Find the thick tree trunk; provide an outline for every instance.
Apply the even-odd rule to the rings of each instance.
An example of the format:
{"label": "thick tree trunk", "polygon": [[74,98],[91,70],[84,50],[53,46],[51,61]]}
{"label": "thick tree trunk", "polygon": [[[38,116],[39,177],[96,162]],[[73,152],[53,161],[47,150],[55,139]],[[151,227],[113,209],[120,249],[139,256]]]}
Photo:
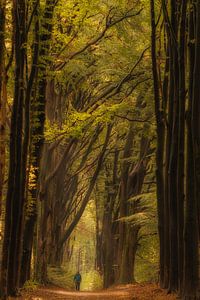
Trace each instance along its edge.
{"label": "thick tree trunk", "polygon": [[103,231],[102,241],[103,263],[104,286],[104,288],[108,288],[110,286],[114,283],[114,274],[113,270],[114,256],[113,257],[114,251],[114,245],[112,229],[112,210],[110,213],[109,208],[110,207],[107,207],[107,211],[105,211],[103,223],[103,227],[102,231]]}
{"label": "thick tree trunk", "polygon": [[[178,191],[177,180],[177,173],[178,167],[177,163],[178,157],[178,139],[179,117],[179,75],[178,54],[176,42],[173,40],[178,38],[178,29],[179,5],[177,1],[171,1],[171,24],[174,36],[173,37],[171,31],[169,36],[170,42],[170,78],[169,105],[172,105],[172,115],[171,117],[172,121],[170,121],[172,125],[172,134],[170,144],[170,156],[168,173],[169,187],[169,195],[168,193],[169,201],[169,216],[170,214],[169,222],[170,252],[169,281],[169,285],[168,287],[169,291],[176,291],[178,288],[178,247],[177,224],[178,226],[177,213],[178,215],[177,209],[178,197],[180,197],[177,192]],[[181,195],[182,198],[182,192]]]}
{"label": "thick tree trunk", "polygon": [[[198,299],[198,266],[199,262],[198,255],[199,231],[198,206],[200,194],[199,166],[200,148],[200,123],[199,119],[200,111],[200,101],[199,97],[200,93],[198,79],[200,76],[200,60],[199,56],[200,48],[200,6],[199,2],[182,0],[177,2],[173,0],[169,2],[162,0],[162,7],[167,35],[167,43],[169,50],[169,72],[170,76],[168,101],[166,108],[167,130],[165,160],[165,187],[164,222],[164,229],[160,235],[161,251],[164,255],[164,261],[161,257],[161,285],[168,288],[170,292],[178,290],[184,299]],[[157,71],[156,52],[156,28],[154,8],[154,1],[151,1],[152,15],[152,55],[154,82],[154,88],[156,103],[156,113],[159,113],[159,83]],[[187,18],[188,14],[190,19],[188,28],[189,34],[189,72],[187,126],[187,161],[185,157],[185,123],[186,91],[187,89],[185,79],[187,72],[186,56]],[[186,179],[185,176],[185,161],[186,163]],[[155,116],[159,121],[159,114]],[[186,187],[186,201],[185,198],[185,185]],[[163,93],[163,101],[165,97],[165,93]],[[160,215],[159,208],[157,213]]]}
{"label": "thick tree trunk", "polygon": [[[187,193],[186,202],[185,221],[184,250],[184,299],[198,299],[199,271],[198,265],[199,263],[198,249],[199,237],[198,211],[199,193],[199,187],[200,183],[199,178],[200,162],[200,125],[199,121],[200,109],[200,91],[199,87],[200,65],[200,59],[199,55],[200,47],[200,2],[196,1],[196,10],[190,12],[190,43],[193,41],[191,39],[194,35],[195,41],[195,48],[191,43],[190,46],[190,83],[189,90],[190,92],[189,97],[188,120],[188,137],[187,173],[188,174],[187,181]],[[193,28],[197,29],[194,32]],[[194,19],[195,23],[193,24]]]}
{"label": "thick tree trunk", "polygon": [[[24,45],[26,41],[25,34],[25,2],[23,1],[14,0],[13,3],[15,34],[15,86],[12,116],[11,122],[10,145],[10,160],[8,184],[8,188],[6,202],[5,231],[4,237],[3,250],[2,265],[1,282],[2,296],[6,298],[9,295],[16,295],[19,285],[21,261],[22,235],[22,228],[24,205],[26,178],[26,162],[22,162],[23,153],[26,153],[27,149],[23,148],[22,129],[23,131],[23,116],[24,94],[24,74],[25,52]],[[26,147],[29,145],[25,144],[23,145]]]}
{"label": "thick tree trunk", "polygon": [[118,166],[119,152],[116,148],[113,160],[113,166],[111,175],[110,170],[109,164],[105,165],[106,175],[106,185],[107,199],[104,205],[104,212],[102,230],[102,239],[101,237],[102,244],[100,249],[102,250],[102,258],[104,282],[104,287],[107,288],[113,284],[116,280],[115,275],[115,266],[117,263],[115,253],[116,249],[115,248],[115,244],[116,226],[114,226],[115,220],[114,221],[115,215],[115,204],[117,196],[119,183],[118,176],[117,177],[118,171]]}
{"label": "thick tree trunk", "polygon": [[131,229],[129,225],[127,225],[126,235],[124,247],[123,249],[122,260],[120,268],[121,269],[120,274],[120,280],[119,280],[121,284],[129,284],[135,282],[134,272],[135,262],[135,258],[137,250],[138,240],[138,235],[140,227],[141,226],[134,226]]}
{"label": "thick tree trunk", "polygon": [[[49,235],[47,234],[48,230],[50,214],[50,201],[54,196],[52,192],[52,189],[49,188],[45,194],[41,194],[40,197],[41,202],[40,206],[39,217],[40,218],[38,226],[38,237],[37,235],[38,241],[38,245],[36,261],[36,277],[38,281],[44,283],[44,284],[48,282],[47,273],[48,254],[49,240]],[[52,163],[53,157],[52,152],[49,145],[45,143],[43,150],[42,158],[40,168],[40,185],[44,184],[43,183],[42,180],[44,176],[45,179],[45,172],[50,172],[52,169]]]}
{"label": "thick tree trunk", "polygon": [[[27,158],[29,152],[31,157],[31,150],[27,147],[29,146],[30,132],[30,114],[31,100],[33,92],[33,88],[37,77],[39,46],[39,30],[38,9],[38,5],[35,9],[35,35],[34,48],[31,71],[28,82],[25,101],[26,105],[25,113],[26,117],[25,132],[26,132],[24,140],[24,149],[26,149],[23,154],[23,159],[24,167],[26,166]],[[32,249],[34,234],[34,228],[33,224],[35,223],[36,219],[37,208],[34,202],[32,206],[32,211],[33,217],[26,215],[23,237],[23,244],[22,259],[21,264],[24,270],[21,274],[20,283],[22,287],[26,280],[30,279],[31,271],[31,259]],[[36,196],[34,190],[32,196],[34,200]],[[36,3],[33,4],[36,5]],[[28,198],[27,201],[28,203]]]}
{"label": "thick tree trunk", "polygon": [[151,39],[152,64],[152,69],[154,82],[155,112],[156,120],[157,128],[156,126],[157,136],[156,163],[156,170],[157,192],[157,196],[158,218],[158,228],[160,244],[160,283],[163,288],[165,285],[165,278],[166,274],[165,265],[165,254],[166,252],[165,235],[166,228],[167,224],[162,220],[166,219],[165,215],[164,186],[164,172],[163,168],[164,152],[165,130],[164,123],[164,116],[161,110],[161,103],[159,87],[159,83],[157,66],[156,39],[156,27],[155,12],[154,1],[152,0],[150,1],[151,9],[151,26],[152,30]]}
{"label": "thick tree trunk", "polygon": [[[31,155],[32,159],[32,163],[35,175],[35,180],[38,185],[40,162],[42,153],[42,149],[44,140],[44,133],[45,111],[46,100],[47,68],[49,64],[47,57],[49,53],[52,28],[52,22],[54,10],[56,4],[56,0],[46,0],[44,13],[41,26],[45,32],[40,35],[40,47],[38,55],[39,56],[38,79],[39,77],[38,86],[37,97],[32,104],[32,109],[36,112],[33,114],[33,118],[37,118],[39,121],[39,126],[33,126],[31,134],[32,144],[32,151]],[[26,280],[30,279],[30,260],[32,252],[33,242],[33,237],[35,228],[35,224],[37,219],[37,191],[33,191],[33,200],[32,198],[33,213],[29,217],[25,225],[25,234],[31,233],[30,234],[28,241],[24,243],[24,247],[23,251],[24,255],[23,260],[23,266],[27,271],[27,275],[22,280],[21,284],[23,284]],[[40,26],[39,25],[36,20],[36,26]],[[37,19],[37,9],[36,12],[36,17]],[[43,272],[46,274],[46,271]],[[36,41],[37,43],[37,36]]]}

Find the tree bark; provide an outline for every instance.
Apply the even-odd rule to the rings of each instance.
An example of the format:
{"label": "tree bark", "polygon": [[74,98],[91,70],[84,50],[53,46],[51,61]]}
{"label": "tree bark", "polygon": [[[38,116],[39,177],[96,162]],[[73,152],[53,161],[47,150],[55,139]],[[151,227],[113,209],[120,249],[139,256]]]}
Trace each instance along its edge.
{"label": "tree bark", "polygon": [[181,7],[180,28],[179,41],[179,45],[180,45],[178,54],[179,58],[179,117],[178,140],[178,154],[177,177],[177,222],[178,226],[177,230],[178,242],[178,289],[180,294],[182,290],[183,280],[183,259],[184,251],[183,253],[184,245],[183,239],[184,223],[184,212],[185,190],[184,186],[185,184],[185,106],[186,98],[185,69],[186,65],[185,62],[186,54],[185,56],[186,38],[186,26],[187,14],[186,16],[187,8],[187,0],[182,0]]}
{"label": "tree bark", "polygon": [[152,64],[152,68],[154,83],[154,102],[155,106],[156,126],[157,141],[156,158],[156,170],[157,192],[157,196],[158,218],[158,228],[160,244],[160,284],[163,288],[165,284],[165,273],[164,260],[166,251],[165,250],[165,242],[164,240],[166,228],[164,222],[163,223],[164,217],[165,208],[164,201],[164,173],[163,169],[164,153],[165,130],[164,121],[164,116],[161,110],[159,84],[157,65],[156,31],[155,9],[153,0],[150,1],[151,9],[151,27],[152,31],[151,36],[151,42]]}
{"label": "tree bark", "polygon": [[16,295],[19,284],[22,241],[22,233],[23,217],[24,203],[26,179],[25,172],[25,164],[22,164],[22,160],[23,152],[27,150],[23,148],[23,140],[22,136],[23,124],[24,87],[24,82],[25,49],[24,46],[26,41],[25,12],[25,2],[23,1],[14,0],[13,3],[15,34],[15,84],[13,106],[10,136],[10,163],[9,170],[8,187],[6,201],[5,232],[4,236],[2,264],[1,281],[1,287],[2,297],[6,298],[9,295]]}
{"label": "tree bark", "polygon": [[[23,253],[24,253],[23,260],[23,266],[26,270],[26,274],[27,275],[23,276],[21,284],[23,284],[26,280],[30,279],[30,275],[31,257],[33,245],[33,239],[36,221],[37,219],[37,192],[39,175],[41,155],[42,155],[42,150],[44,139],[44,132],[45,112],[46,100],[47,68],[49,63],[47,58],[49,54],[51,35],[53,23],[52,22],[54,10],[56,4],[56,0],[46,0],[44,14],[42,20],[41,28],[45,31],[40,36],[40,45],[39,49],[34,49],[38,51],[37,55],[39,62],[39,66],[37,70],[39,80],[35,99],[32,103],[32,110],[36,113],[33,116],[33,122],[35,117],[39,119],[35,127],[33,124],[31,132],[32,148],[31,152],[32,162],[37,187],[35,191],[32,191],[32,213],[27,220],[25,226],[24,246]],[[38,34],[39,26],[37,19],[36,21],[35,26],[37,26],[36,31],[36,35]],[[36,43],[39,42],[37,35],[36,37]],[[35,11],[37,17],[37,8]],[[39,126],[37,125],[39,122]]]}
{"label": "tree bark", "polygon": [[6,2],[7,1],[4,0],[0,1],[0,214],[1,216],[2,204],[2,200],[3,190],[5,171],[5,163],[6,145],[5,141],[6,135],[5,131],[6,127],[6,97],[7,99],[6,90],[6,82],[5,61],[5,19],[6,11],[5,13],[6,6]]}
{"label": "tree bark", "polygon": [[189,90],[190,92],[189,97],[188,120],[188,131],[187,144],[188,148],[187,161],[187,191],[185,217],[184,252],[184,292],[183,290],[184,299],[198,299],[199,270],[198,266],[199,262],[198,252],[199,234],[198,214],[199,190],[199,179],[200,135],[199,119],[200,107],[200,92],[199,87],[200,65],[200,59],[199,55],[200,47],[200,2],[197,0],[195,9],[191,7],[190,16],[190,43],[192,42],[191,38],[195,36],[195,46],[190,44],[190,82]]}

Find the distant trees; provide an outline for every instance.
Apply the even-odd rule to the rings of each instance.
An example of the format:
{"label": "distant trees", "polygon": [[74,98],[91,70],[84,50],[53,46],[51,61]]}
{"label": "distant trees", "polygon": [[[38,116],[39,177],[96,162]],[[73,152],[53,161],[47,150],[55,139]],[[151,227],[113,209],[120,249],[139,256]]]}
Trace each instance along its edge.
{"label": "distant trees", "polygon": [[[162,287],[167,288],[171,291],[178,291],[184,299],[198,299],[199,273],[198,267],[199,261],[198,253],[199,241],[199,210],[198,206],[199,200],[198,190],[199,184],[198,179],[199,168],[198,163],[199,143],[198,145],[199,127],[199,89],[197,85],[197,80],[199,69],[198,63],[199,59],[199,1],[170,1],[169,3],[162,1],[161,11],[163,15],[157,16],[155,12],[154,1],[151,1],[152,43],[152,63],[154,80],[155,108],[157,127],[157,174],[159,231],[160,235],[160,282]],[[161,63],[164,58],[165,62]]]}

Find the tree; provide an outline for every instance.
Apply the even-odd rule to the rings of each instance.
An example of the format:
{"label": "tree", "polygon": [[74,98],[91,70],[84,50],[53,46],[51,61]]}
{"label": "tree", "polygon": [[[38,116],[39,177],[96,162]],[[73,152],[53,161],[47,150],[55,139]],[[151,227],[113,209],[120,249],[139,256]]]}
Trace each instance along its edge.
{"label": "tree", "polygon": [[27,152],[27,144],[23,146],[23,118],[24,92],[24,82],[25,50],[24,45],[26,41],[25,12],[25,1],[13,1],[13,8],[15,32],[15,86],[12,116],[11,122],[10,145],[10,160],[8,186],[6,204],[6,210],[5,229],[3,249],[1,280],[1,289],[2,297],[5,298],[9,295],[16,295],[19,284],[21,247],[22,227],[26,177],[26,162],[22,161],[23,154]]}
{"label": "tree", "polygon": [[[31,139],[31,166],[32,166],[35,179],[35,188],[31,191],[32,202],[31,204],[32,210],[26,219],[24,233],[24,238],[22,264],[23,268],[27,271],[22,274],[21,285],[25,284],[25,281],[30,279],[31,258],[35,226],[37,218],[37,194],[40,165],[41,158],[44,139],[45,110],[46,106],[46,96],[47,74],[47,69],[49,65],[49,56],[51,35],[53,27],[52,21],[55,7],[57,1],[53,0],[47,0],[45,3],[41,27],[41,34],[39,30],[38,10],[39,2],[34,2],[34,8],[33,13],[35,17],[35,56],[33,62],[32,76],[37,77],[37,84],[35,87],[34,96],[31,104],[32,114]],[[30,97],[32,91],[30,88]]]}
{"label": "tree", "polygon": [[[152,64],[154,84],[155,106],[155,111],[157,123],[157,135],[158,139],[157,150],[157,167],[160,171],[161,181],[157,173],[158,201],[158,209],[160,240],[160,281],[161,285],[171,291],[176,291],[178,290],[183,299],[196,299],[198,292],[198,249],[199,239],[198,230],[199,215],[196,190],[198,192],[198,172],[196,166],[196,157],[198,150],[198,128],[197,120],[199,91],[196,82],[198,71],[198,54],[199,49],[198,32],[198,5],[192,2],[184,1],[172,1],[168,4],[162,0],[161,13],[156,22],[154,2],[151,1],[152,50],[152,51]],[[161,29],[161,33],[159,37],[160,45],[160,49],[158,50],[156,38],[158,25]],[[165,66],[158,62],[161,54],[165,57]],[[189,51],[189,66],[186,59]],[[161,132],[161,121],[165,124]],[[162,32],[165,27],[166,36]],[[189,70],[189,80],[187,80],[187,74]],[[187,142],[187,146],[185,150],[185,139]],[[187,120],[187,131],[185,130],[186,126],[186,118]],[[187,172],[185,172],[185,164],[187,167]],[[164,218],[164,224],[160,223]],[[188,42],[189,50],[186,46]],[[189,92],[187,96],[187,88]],[[161,145],[161,138],[163,142]]]}

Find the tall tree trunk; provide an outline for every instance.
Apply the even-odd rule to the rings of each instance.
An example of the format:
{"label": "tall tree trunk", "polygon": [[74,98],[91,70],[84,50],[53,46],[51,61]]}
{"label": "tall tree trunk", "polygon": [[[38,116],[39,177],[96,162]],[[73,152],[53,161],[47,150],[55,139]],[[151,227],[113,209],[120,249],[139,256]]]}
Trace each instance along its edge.
{"label": "tall tree trunk", "polygon": [[[133,144],[134,132],[132,125],[131,125],[128,132],[124,149],[123,157],[124,161],[122,167],[121,175],[120,188],[119,198],[120,197],[119,203],[120,201],[119,208],[119,217],[122,218],[128,216],[128,202],[127,204],[128,196],[128,179],[130,166],[130,162],[127,162],[127,159],[131,156]],[[126,236],[127,226],[124,222],[120,222],[119,227],[119,241],[118,254],[119,276],[119,282],[124,282],[124,280],[122,274],[124,274],[122,262],[123,256],[123,252],[124,246],[126,242]]]}
{"label": "tall tree trunk", "polygon": [[120,269],[120,283],[123,284],[129,284],[135,282],[134,271],[135,263],[135,259],[137,250],[138,240],[138,235],[140,228],[140,226],[131,226],[134,228],[130,228],[130,225],[125,225],[127,226],[126,233],[126,237],[125,241],[122,255],[122,259]]}
{"label": "tall tree trunk", "polygon": [[160,283],[162,287],[165,285],[165,267],[164,260],[166,251],[165,248],[165,240],[164,240],[166,228],[164,222],[163,223],[164,217],[165,208],[164,201],[164,175],[163,171],[164,149],[165,134],[164,117],[163,113],[161,110],[161,103],[159,87],[159,83],[157,66],[156,41],[156,26],[155,13],[154,0],[150,0],[151,8],[151,26],[152,30],[151,37],[152,66],[153,77],[154,81],[154,96],[156,123],[157,142],[156,157],[156,170],[157,192],[157,196],[158,218],[158,228],[160,244]]}
{"label": "tall tree trunk", "polygon": [[[34,49],[31,70],[27,86],[26,97],[25,101],[26,105],[25,116],[26,114],[26,127],[25,129],[26,133],[24,141],[24,149],[26,149],[23,155],[23,161],[26,166],[26,162],[28,154],[28,149],[31,157],[31,150],[28,148],[30,136],[30,117],[31,99],[33,95],[33,89],[36,82],[37,74],[38,57],[39,51],[39,31],[38,8],[38,2],[33,4],[36,5],[34,13],[35,21],[35,34]],[[30,216],[26,215],[25,221],[25,226],[23,236],[23,246],[22,259],[21,263],[23,268],[23,272],[21,274],[20,283],[22,287],[26,280],[30,279],[30,269],[32,242],[34,234],[31,229],[34,218],[29,223],[29,217]],[[33,205],[32,210],[33,215],[35,215],[36,206],[35,208]],[[32,197],[35,198],[35,195]],[[28,203],[28,198],[27,201]]]}
{"label": "tall tree trunk", "polygon": [[[162,250],[164,245],[164,259],[161,265],[161,275],[164,281],[161,280],[161,285],[168,288],[170,292],[178,290],[184,299],[198,299],[198,273],[199,215],[198,206],[200,194],[200,179],[199,172],[200,166],[199,162],[200,152],[200,123],[199,119],[200,111],[200,104],[198,79],[200,75],[200,60],[199,56],[200,46],[200,5],[199,1],[168,1],[162,0],[162,7],[167,35],[167,44],[169,48],[169,71],[170,77],[166,119],[167,129],[165,160],[165,182],[164,227],[160,241]],[[159,94],[156,55],[156,34],[154,6],[153,0],[151,1],[152,15],[152,55],[155,98],[159,104]],[[187,158],[185,154],[185,120],[186,98],[186,76],[187,72],[186,55],[186,49],[187,27],[189,32],[189,84],[187,122]],[[189,27],[186,26],[188,18],[189,14]],[[186,164],[186,179],[185,176],[185,162]],[[185,185],[186,187],[186,201],[185,198]]]}
{"label": "tall tree trunk", "polygon": [[103,259],[103,268],[104,288],[107,288],[112,285],[115,281],[115,275],[114,271],[115,265],[118,261],[115,261],[115,233],[116,227],[114,226],[115,220],[114,221],[115,215],[115,204],[117,196],[118,190],[118,178],[117,174],[118,172],[118,168],[119,150],[115,149],[113,160],[113,165],[112,174],[110,174],[109,166],[105,166],[106,172],[106,182],[107,200],[104,206],[104,212],[102,228],[102,237],[101,239],[102,243],[101,247]]}
{"label": "tall tree trunk", "polygon": [[5,16],[6,2],[7,1],[4,0],[0,1],[0,214],[1,216],[2,204],[2,197],[4,180],[5,170],[5,149],[6,145],[5,141],[6,113],[6,82],[5,61],[5,29]]}
{"label": "tall tree trunk", "polygon": [[[31,155],[32,159],[32,163],[35,176],[35,180],[38,185],[40,165],[42,150],[44,139],[44,133],[45,111],[46,100],[47,68],[49,64],[48,59],[52,29],[52,22],[56,0],[46,0],[44,13],[41,26],[44,32],[40,36],[40,48],[38,54],[39,58],[38,79],[39,77],[38,85],[38,89],[36,94],[36,98],[32,105],[32,108],[35,113],[33,115],[33,119],[36,118],[39,120],[39,127],[37,121],[35,127],[34,124],[31,133],[32,145],[32,151]],[[33,239],[36,221],[37,219],[37,189],[31,193],[33,198],[32,203],[32,213],[27,220],[25,226],[24,246],[24,250],[23,265],[26,271],[26,276],[23,277],[21,284],[30,278],[31,255],[33,246]],[[40,26],[36,22],[36,26]],[[37,36],[36,42],[38,38]],[[38,27],[37,32],[38,34]]]}
{"label": "tall tree trunk", "polygon": [[171,31],[169,36],[170,42],[170,95],[169,102],[173,102],[168,104],[172,106],[172,134],[170,144],[170,156],[168,173],[169,187],[169,209],[170,219],[169,225],[170,247],[170,257],[169,280],[169,291],[176,291],[178,288],[178,252],[177,219],[177,205],[179,196],[177,192],[177,172],[178,164],[177,166],[178,152],[178,139],[179,117],[179,76],[178,55],[177,46],[178,28],[179,6],[178,1],[171,1],[171,23],[173,34]]}
{"label": "tall tree trunk", "polygon": [[181,9],[179,43],[180,46],[178,55],[179,57],[179,116],[178,149],[178,155],[177,178],[177,219],[178,229],[177,227],[178,235],[177,233],[178,239],[178,284],[179,294],[182,290],[183,278],[183,259],[184,251],[183,253],[184,245],[183,239],[184,221],[184,211],[185,189],[184,187],[185,183],[185,102],[186,98],[185,77],[185,66],[186,68],[185,62],[186,54],[185,56],[186,36],[186,23],[187,15],[186,17],[187,7],[187,0],[182,0]]}
{"label": "tall tree trunk", "polygon": [[[147,155],[149,151],[149,140],[143,137],[141,138],[140,155],[139,160],[133,168],[132,170],[128,170],[126,186],[126,192],[125,194],[127,198],[125,202],[126,204],[126,216],[134,215],[136,213],[139,203],[136,202],[132,203],[127,200],[132,197],[140,194],[142,189],[144,180],[146,173],[146,168],[148,161]],[[135,281],[134,275],[134,271],[135,257],[137,249],[138,241],[138,234],[141,226],[127,223],[125,223],[124,242],[120,264],[120,272],[119,283],[130,283]],[[128,136],[129,143],[125,146],[130,146],[130,141]],[[122,177],[124,174],[122,172]]]}
{"label": "tall tree trunk", "polygon": [[103,230],[102,239],[102,246],[101,250],[103,254],[103,272],[104,284],[104,288],[108,288],[110,286],[114,283],[114,278],[113,267],[114,259],[113,255],[114,251],[114,244],[112,228],[112,210],[111,213],[109,207],[107,207],[104,216],[103,225],[102,232]]}
{"label": "tall tree trunk", "polygon": [[[190,15],[190,24],[189,28],[190,36],[190,54],[189,58],[190,68],[189,97],[188,120],[188,131],[187,144],[188,148],[187,159],[187,192],[186,203],[185,218],[184,253],[184,299],[198,299],[198,279],[199,273],[198,262],[199,264],[198,249],[199,233],[198,218],[199,187],[200,183],[199,178],[199,173],[200,167],[199,163],[200,151],[200,125],[199,121],[200,109],[200,92],[199,87],[200,65],[200,59],[199,55],[200,47],[200,1],[197,1],[195,9],[191,6]],[[193,46],[192,41],[193,36],[195,40],[195,46]]]}
{"label": "tall tree trunk", "polygon": [[96,255],[95,268],[101,275],[103,272],[103,261],[102,248],[101,250],[102,244],[102,233],[100,228],[100,224],[101,220],[100,211],[101,207],[99,207],[99,200],[97,195],[98,191],[98,185],[96,185],[95,197],[96,213]]}
{"label": "tall tree trunk", "polygon": [[23,148],[22,129],[23,131],[23,113],[25,81],[24,78],[25,50],[24,46],[26,41],[25,14],[25,2],[23,1],[14,0],[13,3],[15,34],[15,86],[11,124],[10,141],[10,160],[8,184],[8,188],[6,200],[5,232],[4,236],[3,249],[2,266],[1,281],[2,297],[6,298],[9,295],[16,295],[19,284],[22,241],[22,228],[24,204],[26,177],[26,168],[25,163],[22,162],[23,153],[27,150]]}

